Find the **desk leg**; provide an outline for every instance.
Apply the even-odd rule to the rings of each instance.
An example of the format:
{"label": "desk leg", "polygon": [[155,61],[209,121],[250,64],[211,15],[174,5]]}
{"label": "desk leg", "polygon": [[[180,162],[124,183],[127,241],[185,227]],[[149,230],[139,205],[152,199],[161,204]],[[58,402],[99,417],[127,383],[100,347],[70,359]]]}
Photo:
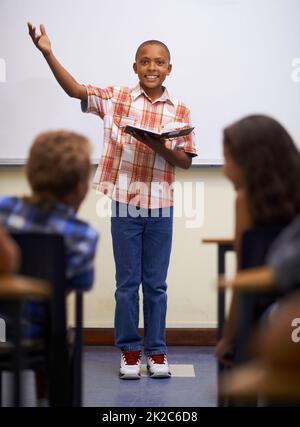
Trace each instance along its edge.
{"label": "desk leg", "polygon": [[[225,318],[225,290],[218,290],[218,299],[217,303],[218,305],[217,309],[218,315],[218,335],[217,333],[218,340],[222,338],[223,333]],[[219,244],[218,251],[218,277],[223,276],[225,272],[225,255],[228,248]],[[218,406],[221,407],[225,406],[225,399],[219,395],[220,383],[220,377],[224,370],[224,366],[222,363],[218,362]]]}
{"label": "desk leg", "polygon": [[78,292],[76,294],[76,326],[74,347],[73,376],[74,383],[73,394],[73,406],[78,407],[82,407],[82,386],[83,382],[82,373],[83,368],[82,363],[83,339],[82,323],[83,319],[83,298],[82,293]]}
{"label": "desk leg", "polygon": [[18,407],[22,406],[21,397],[21,350],[22,352],[21,343],[21,333],[22,335],[21,326],[21,312],[22,306],[20,302],[16,302],[14,307],[15,313],[14,312],[15,318],[15,322],[14,339],[13,344],[14,344],[13,367],[13,386],[11,391],[12,395],[12,401],[14,407]]}

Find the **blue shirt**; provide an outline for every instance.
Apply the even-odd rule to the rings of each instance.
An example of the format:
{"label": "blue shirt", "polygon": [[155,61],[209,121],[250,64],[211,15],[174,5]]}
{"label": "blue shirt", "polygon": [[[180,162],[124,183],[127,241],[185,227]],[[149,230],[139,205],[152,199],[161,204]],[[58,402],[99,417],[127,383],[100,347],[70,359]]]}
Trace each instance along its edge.
{"label": "blue shirt", "polygon": [[[97,231],[83,221],[77,218],[74,209],[62,203],[57,203],[50,208],[52,209],[45,211],[35,205],[29,203],[18,197],[2,197],[0,200],[0,223],[10,232],[15,232],[22,231],[27,232],[50,233],[57,233],[63,236],[65,244],[66,264],[66,277],[69,290],[72,289],[86,291],[92,287],[94,279],[94,259],[98,238],[99,237]],[[34,322],[42,323],[44,316],[40,304],[27,303],[25,311],[25,317]],[[34,333],[34,327],[28,335],[33,336],[39,335],[39,332]]]}
{"label": "blue shirt", "polygon": [[74,209],[62,203],[57,203],[48,211],[44,211],[37,206],[26,202],[23,199],[15,197],[4,197],[0,199],[0,223],[10,232],[22,231],[27,232],[52,233],[58,233],[64,237],[66,254],[66,278],[71,288],[82,290],[87,290],[91,288],[94,278],[94,269],[93,264],[98,238],[98,233],[93,228],[83,221],[77,218]]}

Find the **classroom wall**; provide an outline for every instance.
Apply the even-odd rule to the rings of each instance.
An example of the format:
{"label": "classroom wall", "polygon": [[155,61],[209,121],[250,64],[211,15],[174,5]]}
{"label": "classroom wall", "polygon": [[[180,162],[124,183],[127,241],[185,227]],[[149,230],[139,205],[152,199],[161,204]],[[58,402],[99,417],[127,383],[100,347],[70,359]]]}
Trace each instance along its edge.
{"label": "classroom wall", "polygon": [[[200,240],[205,237],[226,237],[231,236],[233,231],[234,195],[232,187],[223,176],[220,168],[193,168],[188,171],[177,169],[177,191],[175,198],[175,213],[179,213],[182,202],[188,207],[191,200],[198,213],[199,217],[188,218],[189,212],[186,208],[183,216],[174,219],[174,232],[173,245],[168,278],[168,304],[167,327],[187,327],[208,328],[216,326],[216,295],[217,251],[215,245],[203,245]],[[113,327],[114,305],[114,264],[110,232],[110,217],[100,219],[95,208],[104,203],[104,208],[108,208],[107,200],[91,190],[88,195],[80,210],[79,215],[82,219],[89,221],[101,233],[101,237],[96,260],[96,277],[93,290],[85,296],[85,327]],[[23,167],[1,167],[0,172],[0,195],[13,194],[22,195],[28,193],[28,188],[25,177]],[[234,256],[229,254],[228,265],[229,275],[234,271]],[[180,193],[185,183],[185,188],[183,199]],[[140,326],[144,326],[140,315]],[[69,303],[71,308],[73,304],[72,298]]]}

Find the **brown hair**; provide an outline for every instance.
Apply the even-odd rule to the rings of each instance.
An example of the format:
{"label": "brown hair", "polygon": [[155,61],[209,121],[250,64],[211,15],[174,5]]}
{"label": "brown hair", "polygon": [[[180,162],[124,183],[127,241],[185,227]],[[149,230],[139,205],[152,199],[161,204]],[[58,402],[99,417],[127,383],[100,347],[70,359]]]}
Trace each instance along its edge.
{"label": "brown hair", "polygon": [[272,118],[261,115],[253,115],[242,119],[228,127],[224,131],[224,144],[235,162],[244,170],[245,188],[247,195],[252,219],[255,225],[275,223],[287,223],[300,212],[300,193],[299,189],[300,177],[300,154],[291,137],[282,125]]}
{"label": "brown hair", "polygon": [[60,200],[65,196],[70,193],[79,182],[87,180],[91,171],[90,148],[90,144],[87,138],[77,133],[65,131],[53,131],[40,134],[34,141],[31,147],[26,168],[26,174],[33,193],[32,196],[25,199],[29,202],[37,204],[46,209],[50,208],[52,204]]}

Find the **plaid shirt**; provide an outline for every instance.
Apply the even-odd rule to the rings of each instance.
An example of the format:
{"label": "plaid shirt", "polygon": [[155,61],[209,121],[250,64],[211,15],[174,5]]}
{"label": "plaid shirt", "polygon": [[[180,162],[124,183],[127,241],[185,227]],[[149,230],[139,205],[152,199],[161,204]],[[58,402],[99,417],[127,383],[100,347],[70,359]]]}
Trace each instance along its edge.
{"label": "plaid shirt", "polygon": [[[153,102],[138,84],[133,90],[126,87],[109,87],[102,89],[92,86],[87,86],[88,96],[88,102],[82,102],[82,111],[97,114],[104,122],[104,150],[94,180],[94,185],[97,191],[105,194],[118,202],[130,204],[148,209],[169,207],[173,205],[173,193],[172,184],[175,178],[175,167],[146,145],[124,132],[124,128],[127,124],[136,125],[146,128],[157,130],[161,127],[171,122],[181,122],[190,124],[190,116],[188,108],[181,102],[170,97],[166,89],[160,98]],[[171,149],[180,148],[194,156],[197,155],[196,147],[191,133],[189,136],[167,140],[166,147]]]}
{"label": "plaid shirt", "polygon": [[0,199],[0,222],[5,228],[11,232],[20,231],[50,233],[57,233],[63,235],[65,243],[66,257],[66,275],[70,288],[81,290],[88,290],[92,286],[94,278],[94,269],[93,264],[98,238],[97,232],[86,223],[76,218],[74,210],[64,204],[60,203],[55,204],[50,211],[44,212],[36,206],[30,204],[17,197],[4,197]]}

